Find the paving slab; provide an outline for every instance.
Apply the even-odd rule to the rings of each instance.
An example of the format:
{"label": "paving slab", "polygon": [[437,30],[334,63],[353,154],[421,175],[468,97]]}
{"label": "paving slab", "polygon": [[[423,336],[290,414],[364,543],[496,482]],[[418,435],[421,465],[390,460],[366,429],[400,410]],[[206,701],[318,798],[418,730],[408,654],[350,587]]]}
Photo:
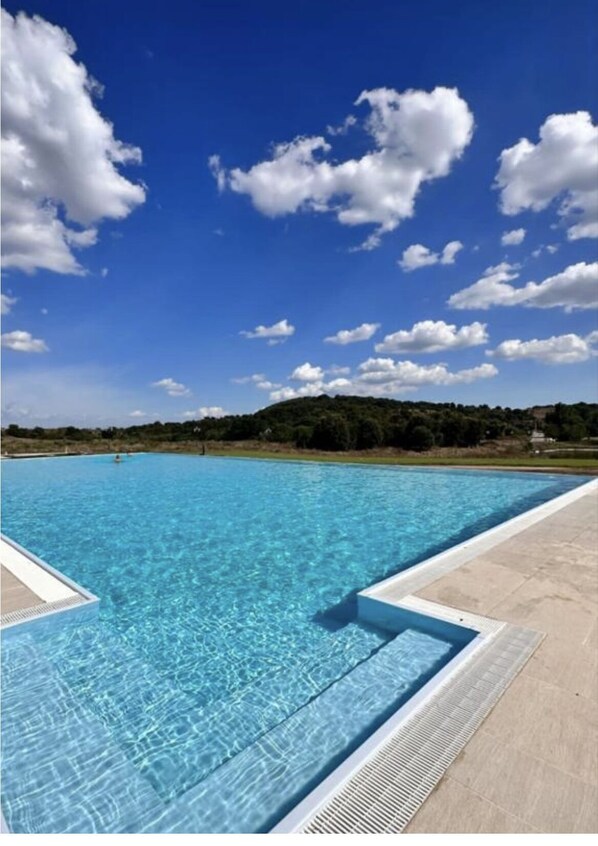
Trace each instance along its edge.
{"label": "paving slab", "polygon": [[428,799],[410,826],[409,831],[414,834],[440,830],[446,833],[483,833],[489,831],[500,833],[529,833],[535,831],[522,821],[486,799],[478,795],[453,779],[446,777]]}
{"label": "paving slab", "polygon": [[0,605],[1,613],[4,614],[33,607],[43,602],[41,598],[16,577],[12,572],[2,565],[0,571],[0,578],[1,596]]}

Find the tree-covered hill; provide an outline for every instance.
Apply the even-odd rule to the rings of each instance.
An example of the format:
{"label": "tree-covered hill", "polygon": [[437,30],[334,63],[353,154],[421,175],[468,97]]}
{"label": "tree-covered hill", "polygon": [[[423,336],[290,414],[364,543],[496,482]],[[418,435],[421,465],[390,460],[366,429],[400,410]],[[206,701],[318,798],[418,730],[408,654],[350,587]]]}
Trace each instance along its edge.
{"label": "tree-covered hill", "polygon": [[[14,437],[76,441],[90,441],[102,438],[134,442],[221,441],[258,440],[292,444],[296,447],[335,451],[389,447],[420,451],[436,447],[467,447],[507,437],[527,438],[538,422],[537,409],[514,409],[484,405],[472,406],[450,403],[414,402],[362,397],[322,395],[318,397],[299,398],[278,403],[250,414],[181,422],[153,423],[122,428],[82,429],[71,426],[54,429],[25,428],[12,424],[3,432]],[[566,442],[598,437],[598,404],[577,403],[572,405],[558,404],[543,411],[541,426],[547,436]]]}

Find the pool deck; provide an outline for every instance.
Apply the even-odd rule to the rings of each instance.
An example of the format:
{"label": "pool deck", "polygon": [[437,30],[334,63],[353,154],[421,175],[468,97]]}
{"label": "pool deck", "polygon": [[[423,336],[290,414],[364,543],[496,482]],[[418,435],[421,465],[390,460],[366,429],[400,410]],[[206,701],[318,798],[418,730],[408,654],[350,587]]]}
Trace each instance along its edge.
{"label": "pool deck", "polygon": [[598,491],[593,490],[575,502],[417,591],[418,597],[544,632],[544,640],[405,830],[414,833],[598,832]]}

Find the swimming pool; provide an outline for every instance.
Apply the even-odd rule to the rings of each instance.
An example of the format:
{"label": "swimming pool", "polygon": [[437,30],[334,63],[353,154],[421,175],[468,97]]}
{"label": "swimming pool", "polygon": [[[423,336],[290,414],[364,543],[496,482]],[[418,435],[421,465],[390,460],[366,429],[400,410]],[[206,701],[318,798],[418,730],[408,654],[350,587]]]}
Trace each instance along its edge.
{"label": "swimming pool", "polygon": [[22,626],[3,639],[3,809],[11,830],[20,832],[117,831],[267,831],[326,774],[465,646],[468,636],[437,635],[412,627],[398,633],[364,626],[355,618],[355,592],[584,482],[585,478],[534,474],[254,461],[147,454],[131,456],[118,466],[107,456],[4,462],[4,532],[101,598],[99,618],[76,625],[59,625],[60,614],[44,631]]}

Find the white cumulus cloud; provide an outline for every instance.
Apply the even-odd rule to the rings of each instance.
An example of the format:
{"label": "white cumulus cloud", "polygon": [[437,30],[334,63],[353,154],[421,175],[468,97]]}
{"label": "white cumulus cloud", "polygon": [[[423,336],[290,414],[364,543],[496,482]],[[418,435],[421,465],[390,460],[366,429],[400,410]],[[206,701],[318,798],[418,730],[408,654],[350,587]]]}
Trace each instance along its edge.
{"label": "white cumulus cloud", "polygon": [[269,398],[274,402],[308,396],[318,396],[322,393],[380,397],[396,395],[415,390],[423,386],[438,386],[470,383],[480,379],[491,378],[499,372],[494,365],[485,363],[476,367],[452,372],[444,363],[425,366],[416,364],[410,361],[396,361],[391,358],[371,358],[358,366],[356,374],[350,378],[337,378],[327,382],[321,377],[302,382],[299,386],[286,386],[271,393]]}
{"label": "white cumulus cloud", "polygon": [[295,368],[290,377],[290,379],[307,382],[311,382],[322,379],[324,375],[324,371],[321,367],[312,365],[308,362],[305,363]]}
{"label": "white cumulus cloud", "polygon": [[417,323],[409,330],[401,330],[386,336],[382,342],[374,346],[377,353],[402,353],[406,352],[427,353],[477,346],[486,343],[488,339],[486,324],[475,322],[469,325],[465,325],[458,329],[456,325],[440,321],[425,320]]}
{"label": "white cumulus cloud", "polygon": [[410,246],[404,250],[401,260],[397,261],[399,265],[406,273],[422,267],[438,264],[446,265],[449,264],[454,264],[457,253],[463,248],[463,244],[459,241],[452,241],[447,243],[440,253],[433,252],[428,248],[420,244],[415,244]]}
{"label": "white cumulus cloud", "polygon": [[380,323],[364,323],[354,329],[346,330],[340,330],[334,335],[324,338],[324,342],[328,343],[332,343],[340,345],[345,345],[357,342],[369,340],[376,332],[380,328]]}
{"label": "white cumulus cloud", "polygon": [[454,372],[448,370],[447,364],[419,365],[409,361],[396,361],[390,358],[371,358],[359,365],[360,381],[372,386],[381,385],[399,388],[410,387],[414,388],[424,385],[450,385],[472,382],[482,378],[489,378],[495,376],[498,371],[493,365],[483,364],[479,366]]}
{"label": "white cumulus cloud", "polygon": [[598,128],[587,111],[580,111],[569,114],[552,114],[539,129],[539,142],[535,144],[527,138],[520,139],[514,146],[502,151],[495,186],[501,190],[500,210],[507,215],[515,215],[524,210],[542,211],[556,200],[561,201],[556,211],[568,227],[567,234],[569,240],[598,237]]}
{"label": "white cumulus cloud", "polygon": [[457,309],[487,309],[493,306],[506,306],[523,305],[528,307],[545,308],[561,307],[567,312],[594,308],[598,307],[598,262],[590,263],[580,262],[575,265],[571,265],[561,272],[538,283],[531,281],[519,288],[509,283],[519,275],[517,267],[506,263],[487,269],[482,278],[469,287],[457,292],[449,298],[448,304]]}
{"label": "white cumulus cloud", "polygon": [[64,274],[81,274],[85,272],[72,251],[93,245],[97,238],[96,224],[105,218],[122,219],[145,200],[145,188],[128,180],[119,173],[118,166],[141,162],[141,150],[115,139],[112,125],[95,107],[93,97],[101,92],[101,87],[73,57],[77,47],[67,31],[36,16],[32,18],[20,12],[15,18],[2,9],[2,214],[3,266],[17,268],[27,273],[42,269]]}
{"label": "white cumulus cloud", "polygon": [[569,364],[583,362],[598,353],[598,332],[594,332],[585,337],[581,337],[576,334],[571,333],[539,340],[535,339],[527,341],[516,339],[511,339],[504,341],[493,351],[488,351],[487,355],[511,361],[530,359],[549,364]]}
{"label": "white cumulus cloud", "polygon": [[1,344],[2,346],[15,351],[31,353],[38,353],[47,352],[48,348],[45,342],[41,339],[33,338],[29,332],[20,330],[16,330],[1,335]]}
{"label": "white cumulus cloud", "polygon": [[169,396],[174,397],[189,396],[192,392],[183,384],[177,382],[171,378],[167,377],[152,383],[151,384],[152,387],[163,389]]}
{"label": "white cumulus cloud", "polygon": [[228,415],[228,412],[219,406],[205,406],[197,409],[184,412],[183,417],[190,419],[221,418]]}
{"label": "white cumulus cloud", "polygon": [[526,228],[520,228],[504,232],[501,238],[501,245],[504,246],[518,245],[522,243],[525,237],[526,233]]}
{"label": "white cumulus cloud", "polygon": [[278,402],[303,397],[318,396],[325,392],[324,383],[320,381],[302,384],[300,387],[292,387],[286,386],[279,389],[275,390],[270,393],[270,399],[274,402]]}
{"label": "white cumulus cloud", "polygon": [[387,88],[363,91],[354,105],[368,104],[370,111],[364,125],[375,147],[360,157],[336,163],[331,157],[331,146],[323,136],[300,136],[289,142],[277,144],[270,159],[257,163],[247,170],[223,168],[219,156],[210,157],[209,164],[220,190],[228,189],[249,196],[257,210],[271,218],[304,210],[334,213],[342,225],[374,224],[377,228],[363,245],[366,250],[379,246],[381,234],[395,229],[403,219],[413,217],[415,200],[423,184],[448,174],[454,162],[460,158],[472,137],[474,121],[468,106],[455,88],[437,87],[433,91],[409,90],[402,92]]}
{"label": "white cumulus cloud", "polygon": [[295,327],[285,318],[276,323],[271,326],[259,325],[253,330],[248,331],[244,330],[239,333],[244,337],[250,339],[266,339],[269,345],[273,345],[284,342],[287,338],[293,335],[295,331]]}
{"label": "white cumulus cloud", "polygon": [[143,418],[148,416],[147,413],[141,410],[135,410],[131,412],[130,411],[129,416],[133,418]]}

